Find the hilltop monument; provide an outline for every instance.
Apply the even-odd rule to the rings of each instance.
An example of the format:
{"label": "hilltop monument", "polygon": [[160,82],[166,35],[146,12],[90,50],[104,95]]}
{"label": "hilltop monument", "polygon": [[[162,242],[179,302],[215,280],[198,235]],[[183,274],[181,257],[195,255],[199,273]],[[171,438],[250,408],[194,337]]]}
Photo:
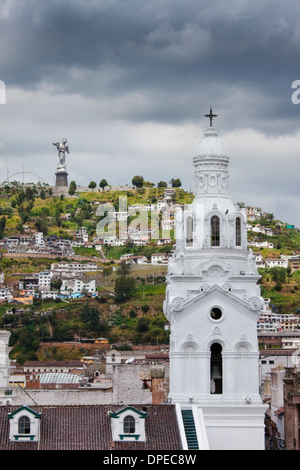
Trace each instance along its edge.
{"label": "hilltop monument", "polygon": [[68,174],[66,168],[66,157],[65,155],[66,151],[69,155],[69,148],[67,144],[67,140],[65,137],[60,144],[60,142],[53,143],[53,145],[57,147],[58,152],[59,162],[57,166],[56,178],[56,182],[55,186],[58,187],[68,187]]}

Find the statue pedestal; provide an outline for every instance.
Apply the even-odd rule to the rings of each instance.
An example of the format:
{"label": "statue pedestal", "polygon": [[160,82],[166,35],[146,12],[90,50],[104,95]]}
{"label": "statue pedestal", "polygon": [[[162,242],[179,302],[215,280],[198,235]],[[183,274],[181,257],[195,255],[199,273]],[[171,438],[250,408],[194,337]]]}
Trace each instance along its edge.
{"label": "statue pedestal", "polygon": [[65,171],[58,171],[56,174],[56,181],[55,186],[58,187],[68,187],[68,173]]}

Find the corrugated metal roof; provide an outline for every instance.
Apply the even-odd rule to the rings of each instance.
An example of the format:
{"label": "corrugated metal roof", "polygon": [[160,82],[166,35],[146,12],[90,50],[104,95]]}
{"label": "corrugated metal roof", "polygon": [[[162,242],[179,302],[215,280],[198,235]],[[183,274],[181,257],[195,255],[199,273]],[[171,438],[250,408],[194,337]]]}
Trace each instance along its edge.
{"label": "corrugated metal roof", "polygon": [[40,374],[40,383],[43,384],[51,383],[62,384],[73,383],[77,383],[81,380],[81,376],[73,374],[67,373],[61,372],[63,373],[49,372],[51,373],[46,373]]}

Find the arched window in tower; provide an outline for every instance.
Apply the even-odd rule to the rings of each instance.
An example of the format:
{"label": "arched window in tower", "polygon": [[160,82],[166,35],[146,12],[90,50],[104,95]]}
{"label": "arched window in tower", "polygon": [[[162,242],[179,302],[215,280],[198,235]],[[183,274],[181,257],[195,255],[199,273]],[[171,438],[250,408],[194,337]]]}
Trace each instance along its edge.
{"label": "arched window in tower", "polygon": [[215,215],[211,217],[211,246],[220,246],[220,220],[218,216]]}
{"label": "arched window in tower", "polygon": [[192,246],[193,244],[193,218],[190,216],[188,216],[186,220],[186,246]]}
{"label": "arched window in tower", "polygon": [[236,246],[241,246],[241,221],[240,217],[237,217],[236,220],[235,224],[236,234]]}
{"label": "arched window in tower", "polygon": [[222,346],[218,343],[213,343],[210,349],[211,353],[210,368],[210,394],[222,394],[223,384],[222,358]]}

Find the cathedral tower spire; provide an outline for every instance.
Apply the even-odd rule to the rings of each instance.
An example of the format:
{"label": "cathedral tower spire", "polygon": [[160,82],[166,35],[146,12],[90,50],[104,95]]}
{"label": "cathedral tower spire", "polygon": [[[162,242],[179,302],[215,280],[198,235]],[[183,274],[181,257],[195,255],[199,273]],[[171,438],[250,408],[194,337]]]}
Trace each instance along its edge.
{"label": "cathedral tower spire", "polygon": [[[232,203],[228,188],[228,170],[229,158],[212,124],[213,114],[211,109],[209,115],[210,125],[204,134],[194,158],[195,199],[183,209],[178,208],[176,215],[176,247],[168,265],[167,285],[164,312],[171,325],[170,350],[170,401],[184,407],[194,405],[203,411],[208,426],[211,448],[262,448],[264,435],[264,410],[259,393],[257,323],[263,304],[258,283],[259,277],[252,252],[247,250],[247,219],[244,210]],[[217,417],[221,414],[223,419],[221,427]]]}

